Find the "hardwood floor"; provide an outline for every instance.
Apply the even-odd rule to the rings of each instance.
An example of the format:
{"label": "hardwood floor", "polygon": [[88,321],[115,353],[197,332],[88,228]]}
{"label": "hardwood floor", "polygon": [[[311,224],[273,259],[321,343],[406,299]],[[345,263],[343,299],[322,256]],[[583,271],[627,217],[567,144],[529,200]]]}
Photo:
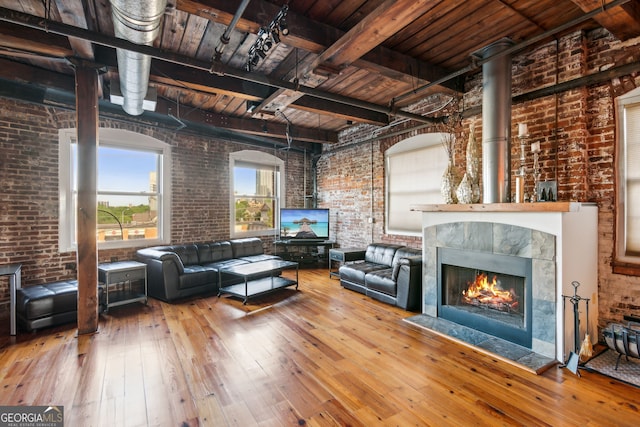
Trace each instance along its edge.
{"label": "hardwood floor", "polygon": [[74,325],[8,337],[8,325],[0,337],[0,405],[63,405],[66,426],[280,426],[467,425],[586,426],[637,425],[640,418],[640,389],[585,371],[580,379],[565,369],[552,368],[538,376],[402,321],[411,314],[340,287],[338,280],[329,279],[327,269],[309,270],[300,270],[300,290],[290,289],[249,302],[246,306],[234,298],[210,296],[170,305],[151,299],[148,306],[137,304],[116,308],[101,318],[99,333],[77,337]]}

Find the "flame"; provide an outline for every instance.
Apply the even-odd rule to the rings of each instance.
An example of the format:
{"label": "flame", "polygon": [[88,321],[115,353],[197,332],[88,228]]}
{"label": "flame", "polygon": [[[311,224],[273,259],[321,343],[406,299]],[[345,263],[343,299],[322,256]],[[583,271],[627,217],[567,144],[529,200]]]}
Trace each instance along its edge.
{"label": "flame", "polygon": [[468,289],[463,291],[463,298],[465,302],[476,305],[486,305],[492,307],[505,307],[509,309],[515,309],[519,303],[515,300],[514,295],[511,291],[507,291],[500,289],[495,275],[490,282],[486,273],[479,273],[476,277],[474,282],[470,283]]}

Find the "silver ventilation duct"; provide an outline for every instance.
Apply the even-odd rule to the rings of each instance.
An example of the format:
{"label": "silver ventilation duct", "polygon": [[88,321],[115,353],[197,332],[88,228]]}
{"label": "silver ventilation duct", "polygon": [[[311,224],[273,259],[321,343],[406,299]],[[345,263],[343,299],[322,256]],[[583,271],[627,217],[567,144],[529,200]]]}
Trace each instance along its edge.
{"label": "silver ventilation duct", "polygon": [[[511,112],[511,57],[507,55],[500,55],[483,64],[483,105],[482,109],[483,131],[482,151],[483,161],[483,203],[502,203],[510,201],[510,168]],[[488,58],[513,46],[513,41],[503,39],[492,44],[482,50],[482,58]]]}
{"label": "silver ventilation duct", "polygon": [[[134,1],[120,0],[110,0],[112,9],[112,16],[115,36],[137,44],[150,46],[159,33],[160,23],[166,7],[166,0],[138,0]],[[116,49],[120,81],[120,87],[123,97],[123,110],[132,115],[139,115],[143,113],[143,104],[147,92],[151,61],[151,57],[143,54],[122,49]]]}

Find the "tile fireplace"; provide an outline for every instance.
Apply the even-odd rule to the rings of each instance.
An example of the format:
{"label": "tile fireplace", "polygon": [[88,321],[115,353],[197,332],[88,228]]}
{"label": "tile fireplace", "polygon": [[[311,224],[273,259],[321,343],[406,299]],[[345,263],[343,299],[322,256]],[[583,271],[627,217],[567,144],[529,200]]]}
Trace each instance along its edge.
{"label": "tile fireplace", "polygon": [[[415,205],[412,209],[423,211],[423,314],[461,324],[517,344],[543,356],[563,361],[573,345],[573,321],[562,307],[563,296],[573,293],[572,280],[580,281],[583,295],[597,302],[597,206],[586,203],[551,202],[522,204],[506,203],[464,205]],[[595,309],[591,311],[589,330],[596,330],[597,316],[593,316]],[[586,327],[586,316],[581,323],[582,333]],[[488,284],[476,284],[477,280],[486,280]]]}

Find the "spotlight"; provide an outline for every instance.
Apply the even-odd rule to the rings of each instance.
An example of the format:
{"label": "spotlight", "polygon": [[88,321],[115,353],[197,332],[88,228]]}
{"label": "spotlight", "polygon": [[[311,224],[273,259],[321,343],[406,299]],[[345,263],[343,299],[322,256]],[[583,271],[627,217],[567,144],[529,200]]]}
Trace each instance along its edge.
{"label": "spotlight", "polygon": [[246,103],[247,113],[251,114],[260,104],[260,102],[247,100]]}
{"label": "spotlight", "polygon": [[266,54],[265,53],[262,49],[258,49],[256,52],[260,57],[262,59],[266,58]]}
{"label": "spotlight", "polygon": [[289,34],[289,31],[287,23],[285,19],[281,19],[279,23],[280,32],[285,36]]}
{"label": "spotlight", "polygon": [[266,40],[263,45],[262,47],[265,52],[268,52],[272,46],[273,44],[271,40]]}
{"label": "spotlight", "polygon": [[257,65],[259,61],[259,57],[255,55],[253,55],[250,60],[250,62],[252,66],[256,66]]}

